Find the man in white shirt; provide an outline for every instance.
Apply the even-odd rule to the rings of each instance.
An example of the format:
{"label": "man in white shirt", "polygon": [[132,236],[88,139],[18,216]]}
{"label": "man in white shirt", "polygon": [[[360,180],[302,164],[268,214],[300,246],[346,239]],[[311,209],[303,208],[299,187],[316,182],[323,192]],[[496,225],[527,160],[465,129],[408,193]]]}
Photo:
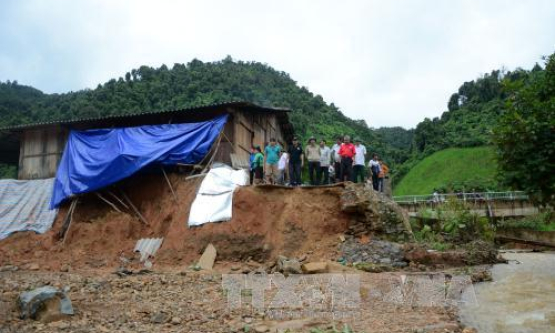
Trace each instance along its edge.
{"label": "man in white shirt", "polygon": [[343,180],[341,169],[341,156],[339,155],[339,151],[343,142],[343,138],[342,137],[338,137],[335,144],[333,145],[331,150],[332,152],[332,156],[334,164],[334,176],[335,182],[339,182]]}
{"label": "man in white shirt", "polygon": [[355,141],[355,150],[356,152],[353,164],[353,182],[357,183],[360,177],[362,184],[365,180],[364,172],[365,168],[365,160],[366,150],[365,146],[361,144],[361,140],[357,138]]}
{"label": "man in white shirt", "polygon": [[280,158],[278,162],[278,183],[282,185],[286,185],[286,180],[289,181],[288,170],[287,166],[289,165],[289,155],[287,151],[283,150],[282,149],[280,156]]}
{"label": "man in white shirt", "polygon": [[[317,180],[318,184],[326,185],[329,184],[329,168],[331,161],[332,150],[326,145],[326,142],[323,138],[320,142],[320,167],[317,174]],[[322,173],[323,175],[323,183],[322,180]]]}

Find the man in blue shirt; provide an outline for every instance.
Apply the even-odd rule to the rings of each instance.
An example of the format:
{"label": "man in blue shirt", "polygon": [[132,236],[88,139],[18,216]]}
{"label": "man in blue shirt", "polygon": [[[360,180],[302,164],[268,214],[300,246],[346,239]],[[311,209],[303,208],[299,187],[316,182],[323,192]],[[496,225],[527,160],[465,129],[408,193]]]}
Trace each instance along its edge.
{"label": "man in blue shirt", "polygon": [[275,138],[271,138],[269,143],[266,147],[264,152],[265,166],[265,172],[266,178],[268,183],[272,184],[276,184],[278,181],[279,172],[278,168],[278,164],[280,156],[279,156],[281,149],[280,145],[276,143]]}

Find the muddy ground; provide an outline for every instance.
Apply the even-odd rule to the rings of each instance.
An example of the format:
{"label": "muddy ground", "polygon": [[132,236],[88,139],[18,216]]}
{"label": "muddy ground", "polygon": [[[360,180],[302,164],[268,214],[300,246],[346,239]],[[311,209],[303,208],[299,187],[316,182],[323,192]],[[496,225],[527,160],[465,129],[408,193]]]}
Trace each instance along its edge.
{"label": "muddy ground", "polygon": [[[121,254],[130,257],[136,242],[141,238],[164,237],[162,246],[156,255],[155,264],[159,267],[182,267],[196,261],[207,244],[212,243],[218,250],[218,259],[242,261],[253,259],[263,262],[279,255],[294,256],[309,252],[314,259],[334,259],[337,237],[347,229],[350,216],[341,211],[339,199],[343,187],[303,189],[260,189],[256,187],[244,187],[237,190],[233,199],[233,220],[221,223],[209,223],[200,227],[188,228],[187,223],[189,211],[201,179],[184,180],[184,175],[169,174],[178,199],[174,199],[168,186],[161,175],[143,175],[122,184],[111,191],[120,197],[119,188],[124,190],[148,222],[148,226],[141,222],[132,211],[119,205],[122,213],[118,212],[94,195],[86,195],[79,200],[73,216],[73,220],[64,244],[60,240],[59,233],[68,209],[68,203],[61,208],[52,229],[43,235],[38,235],[31,232],[15,234],[0,242],[0,265],[11,264],[23,265],[38,264],[42,269],[58,271],[64,265],[82,269],[98,269],[118,265]],[[103,196],[118,204],[106,191]]]}
{"label": "muddy ground", "polygon": [[[360,303],[334,312],[336,316],[345,318],[331,318],[332,311],[324,305],[313,313],[301,315],[300,308],[277,307],[278,311],[267,308],[261,311],[253,310],[247,293],[243,293],[243,306],[238,309],[230,309],[225,293],[222,288],[222,274],[209,274],[197,272],[181,273],[154,273],[125,277],[120,277],[113,274],[99,274],[92,272],[59,273],[49,272],[17,272],[0,272],[0,332],[198,332],[286,332],[318,332],[313,329],[332,332],[333,326],[341,332],[345,323],[356,332],[461,332],[453,307],[439,306],[420,306],[409,303],[397,304],[375,295],[376,281],[391,278],[387,273],[374,274],[366,273],[360,274]],[[15,301],[20,291],[47,284],[67,289],[76,313],[72,317],[50,323],[30,320],[20,320]],[[266,304],[275,296],[275,292],[269,291],[266,295]],[[301,309],[314,308],[307,305]]]}
{"label": "muddy ground", "polygon": [[[372,260],[399,264],[392,273],[367,273],[337,264],[343,254],[341,245],[354,217],[341,210],[340,198],[344,187],[284,189],[275,188],[244,187],[237,190],[233,199],[233,219],[227,222],[206,224],[200,227],[188,228],[186,222],[200,179],[185,180],[184,175],[171,174],[170,179],[178,199],[174,199],[169,187],[161,175],[149,174],[130,179],[109,190],[121,198],[121,188],[136,205],[148,223],[142,223],[132,211],[118,204],[116,198],[106,191],[102,194],[118,205],[122,212],[118,212],[94,195],[86,195],[79,199],[65,243],[59,235],[69,204],[62,207],[51,230],[45,234],[21,233],[13,235],[0,242],[0,333],[9,332],[286,332],[333,332],[333,327],[342,332],[344,323],[356,332],[461,332],[453,306],[441,302],[430,304],[392,301],[384,295],[389,295],[392,287],[383,281],[401,281],[402,270],[432,270],[438,267],[425,267],[416,260],[417,265],[406,266],[401,257],[388,258],[388,254]],[[280,290],[273,281],[269,284],[263,308],[252,310],[253,291],[244,290],[242,307],[231,309],[228,300],[229,291],[222,288],[222,274],[241,274],[271,272],[268,268],[281,255],[293,258],[303,258],[304,262],[328,261],[331,273],[358,279],[360,286],[357,290],[360,299],[347,309],[334,307],[336,296],[324,280],[323,285],[299,284],[286,300],[303,294],[302,305],[276,304],[271,302]],[[20,319],[16,303],[19,293],[45,285],[66,289],[75,309],[75,316],[58,321]],[[162,246],[151,260],[153,265],[149,273],[122,276],[113,274],[124,266],[136,273],[145,268],[131,251],[139,238],[164,237]],[[216,247],[218,253],[214,271],[195,272],[194,265],[209,242]],[[351,256],[366,258],[370,255],[364,247],[349,252]],[[371,237],[366,235],[360,239],[347,236],[347,241],[367,243]],[[427,273],[406,273],[425,276],[431,276]],[[299,275],[303,279],[313,279],[308,275]]]}

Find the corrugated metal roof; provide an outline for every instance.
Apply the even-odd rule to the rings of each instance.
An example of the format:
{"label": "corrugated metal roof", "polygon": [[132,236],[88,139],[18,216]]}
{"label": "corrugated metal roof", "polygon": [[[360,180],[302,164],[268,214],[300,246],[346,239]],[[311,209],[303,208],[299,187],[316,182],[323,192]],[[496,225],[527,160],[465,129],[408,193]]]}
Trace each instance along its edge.
{"label": "corrugated metal roof", "polygon": [[140,252],[141,256],[140,261],[143,262],[151,256],[153,256],[161,246],[162,242],[163,242],[163,238],[145,238],[137,241],[137,243],[134,249],[134,252]]}
{"label": "corrugated metal roof", "polygon": [[290,112],[291,110],[287,108],[271,107],[265,107],[251,102],[236,100],[238,101],[231,101],[213,104],[208,104],[192,106],[186,108],[165,110],[136,112],[134,113],[128,113],[117,115],[110,115],[97,117],[83,118],[78,118],[41,122],[0,127],[0,130],[14,130],[53,125],[65,125],[77,123],[82,123],[114,119],[131,118],[148,115],[153,115],[175,113],[200,111],[204,109],[210,109],[222,107],[237,107],[250,108],[260,112]]}

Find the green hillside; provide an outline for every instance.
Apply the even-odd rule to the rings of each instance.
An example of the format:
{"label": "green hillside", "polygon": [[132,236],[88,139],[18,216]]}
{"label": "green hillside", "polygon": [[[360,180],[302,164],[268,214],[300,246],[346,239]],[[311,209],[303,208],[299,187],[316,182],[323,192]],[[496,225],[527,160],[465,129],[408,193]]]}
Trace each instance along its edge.
{"label": "green hillside", "polygon": [[[165,65],[155,68],[144,66],[134,69],[95,88],[60,94],[46,94],[32,87],[19,85],[16,81],[0,83],[0,126],[12,125],[40,121],[127,114],[139,111],[150,111],[176,109],[239,100],[249,101],[265,106],[290,107],[292,111],[290,118],[297,134],[304,140],[311,136],[328,139],[330,143],[339,135],[349,134],[354,137],[359,137],[392,164],[400,163],[407,158],[409,144],[398,143],[394,146],[383,139],[384,135],[369,127],[364,120],[354,120],[344,115],[339,108],[332,103],[326,103],[322,96],[312,93],[305,87],[300,86],[286,73],[259,62],[234,61],[230,56],[221,61],[213,62],[203,62],[196,59],[186,64],[175,64],[170,68]],[[407,131],[399,128],[394,130],[404,138]]]}
{"label": "green hillside", "polygon": [[394,195],[407,195],[430,194],[436,189],[445,192],[464,190],[470,191],[473,189],[477,191],[494,190],[498,187],[496,180],[495,181],[497,164],[495,160],[495,153],[493,148],[488,146],[464,148],[449,148],[435,153],[425,158],[414,166],[406,175],[394,189]]}

